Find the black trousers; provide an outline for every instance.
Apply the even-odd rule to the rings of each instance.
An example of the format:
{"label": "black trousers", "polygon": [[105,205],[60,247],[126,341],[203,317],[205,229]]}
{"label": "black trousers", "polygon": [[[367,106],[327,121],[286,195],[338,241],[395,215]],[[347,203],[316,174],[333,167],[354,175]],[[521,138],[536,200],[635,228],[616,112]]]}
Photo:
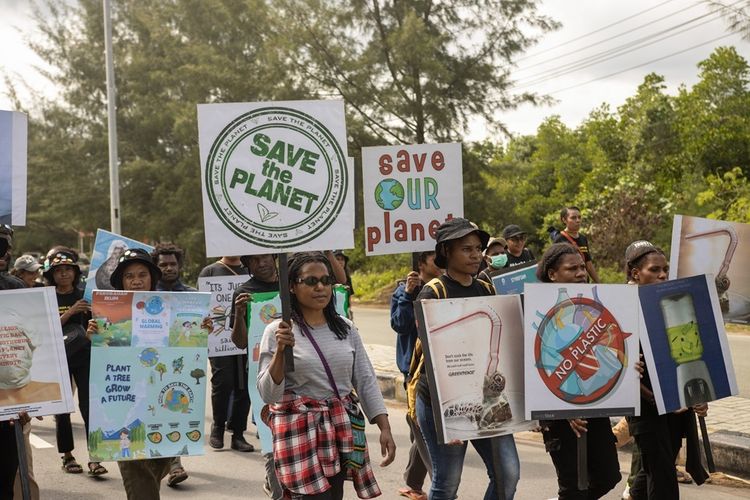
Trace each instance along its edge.
{"label": "black trousers", "polygon": [[[85,348],[69,357],[68,362],[69,373],[77,388],[79,409],[84,423],[87,441],[88,441],[89,425],[89,385],[90,363],[90,348]],[[55,416],[56,437],[58,453],[67,453],[73,451],[74,447],[74,440],[70,414],[61,414]]]}
{"label": "black trousers", "polygon": [[577,483],[577,439],[567,420],[550,421],[546,422],[549,429],[543,433],[545,445],[550,454],[557,473],[558,483],[558,500],[591,500],[600,498],[615,487],[621,478],[616,447],[616,438],[612,432],[609,418],[589,418],[587,426],[587,452],[589,485],[587,490],[579,490]]}
{"label": "black trousers", "polygon": [[247,428],[247,422],[250,409],[250,403],[248,391],[247,368],[247,355],[232,355],[226,356],[209,358],[212,370],[211,387],[211,395],[213,411],[213,425],[223,428],[226,422],[229,429],[236,433],[243,433]]}
{"label": "black trousers", "polygon": [[298,495],[292,494],[292,500],[343,500],[344,496],[344,485],[346,477],[346,469],[342,467],[342,469],[339,473],[332,477],[327,478],[331,487],[330,489],[323,493],[314,495]]}
{"label": "black trousers", "polygon": [[657,499],[662,500],[679,500],[679,488],[675,468],[675,461],[682,444],[682,434],[679,429],[670,428],[665,432],[647,432],[635,435],[635,439],[641,454],[641,467],[636,476],[630,489],[630,495],[635,500]]}
{"label": "black trousers", "polygon": [[8,421],[0,422],[0,462],[0,500],[13,500],[15,478],[18,467],[18,459],[16,442],[14,429]]}

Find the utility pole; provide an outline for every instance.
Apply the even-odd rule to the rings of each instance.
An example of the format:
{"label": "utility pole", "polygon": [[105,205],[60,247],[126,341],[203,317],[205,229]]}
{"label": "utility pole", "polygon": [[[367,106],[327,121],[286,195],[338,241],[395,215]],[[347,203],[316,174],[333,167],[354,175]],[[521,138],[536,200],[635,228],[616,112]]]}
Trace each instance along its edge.
{"label": "utility pole", "polygon": [[110,0],[103,0],[105,54],[106,64],[106,79],[107,95],[109,162],[111,221],[111,232],[121,235],[121,221],[119,187],[119,173],[116,120],[116,108],[115,104],[116,96],[112,49],[112,32]]}

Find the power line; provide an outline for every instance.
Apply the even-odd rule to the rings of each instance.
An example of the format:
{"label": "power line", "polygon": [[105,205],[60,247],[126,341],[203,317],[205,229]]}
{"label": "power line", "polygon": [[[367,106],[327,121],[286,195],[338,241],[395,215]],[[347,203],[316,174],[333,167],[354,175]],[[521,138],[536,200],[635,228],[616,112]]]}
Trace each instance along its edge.
{"label": "power line", "polygon": [[728,37],[736,35],[735,31],[687,48],[634,66],[596,78],[577,84],[550,92],[548,94],[555,94],[563,92],[598,81],[612,77],[650,64],[664,60],[669,58],[695,49]]}
{"label": "power line", "polygon": [[[663,2],[639,12],[621,19],[603,27],[554,46],[545,50],[545,52],[553,50],[600,32],[634,18],[669,3],[675,0],[667,0]],[[517,60],[518,62],[539,56],[544,52],[542,52],[535,54],[531,54]]]}

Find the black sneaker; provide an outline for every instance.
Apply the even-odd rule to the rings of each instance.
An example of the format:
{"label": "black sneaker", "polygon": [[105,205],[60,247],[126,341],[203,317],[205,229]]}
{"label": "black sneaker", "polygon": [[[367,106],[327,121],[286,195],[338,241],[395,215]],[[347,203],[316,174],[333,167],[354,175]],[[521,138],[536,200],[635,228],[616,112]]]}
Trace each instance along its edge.
{"label": "black sneaker", "polygon": [[253,445],[247,442],[242,434],[233,434],[231,442],[231,449],[242,452],[253,452],[255,449]]}
{"label": "black sneaker", "polygon": [[210,446],[215,449],[222,449],[224,446],[224,428],[219,427],[213,424],[212,428],[209,441]]}

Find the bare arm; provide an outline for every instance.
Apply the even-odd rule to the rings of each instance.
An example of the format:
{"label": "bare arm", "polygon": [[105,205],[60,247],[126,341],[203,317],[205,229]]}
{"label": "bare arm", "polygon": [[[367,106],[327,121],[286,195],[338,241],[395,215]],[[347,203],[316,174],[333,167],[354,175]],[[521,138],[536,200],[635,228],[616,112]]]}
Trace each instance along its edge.
{"label": "bare arm", "polygon": [[325,255],[331,265],[335,279],[336,279],[337,283],[343,284],[347,283],[346,277],[346,273],[343,267],[333,254],[333,252],[329,250],[325,252]]}
{"label": "bare arm", "polygon": [[595,283],[599,283],[601,282],[595,268],[594,267],[592,261],[587,261],[585,264],[588,273],[591,278]]}
{"label": "bare arm", "polygon": [[285,361],[284,351],[287,346],[294,347],[294,337],[290,325],[282,321],[276,330],[275,335],[277,347],[267,371],[275,384],[278,385],[282,383],[284,379]]}
{"label": "bare arm", "polygon": [[388,415],[384,413],[379,415],[374,418],[374,421],[380,430],[380,436],[381,454],[383,461],[379,464],[384,467],[392,463],[395,457],[396,449],[396,445],[392,435],[388,417]]}
{"label": "bare arm", "polygon": [[236,298],[233,309],[233,320],[231,336],[231,340],[238,348],[243,349],[247,347],[248,341],[248,336],[246,320],[245,320],[247,309],[247,303],[250,298],[250,294],[246,293],[239,293]]}

